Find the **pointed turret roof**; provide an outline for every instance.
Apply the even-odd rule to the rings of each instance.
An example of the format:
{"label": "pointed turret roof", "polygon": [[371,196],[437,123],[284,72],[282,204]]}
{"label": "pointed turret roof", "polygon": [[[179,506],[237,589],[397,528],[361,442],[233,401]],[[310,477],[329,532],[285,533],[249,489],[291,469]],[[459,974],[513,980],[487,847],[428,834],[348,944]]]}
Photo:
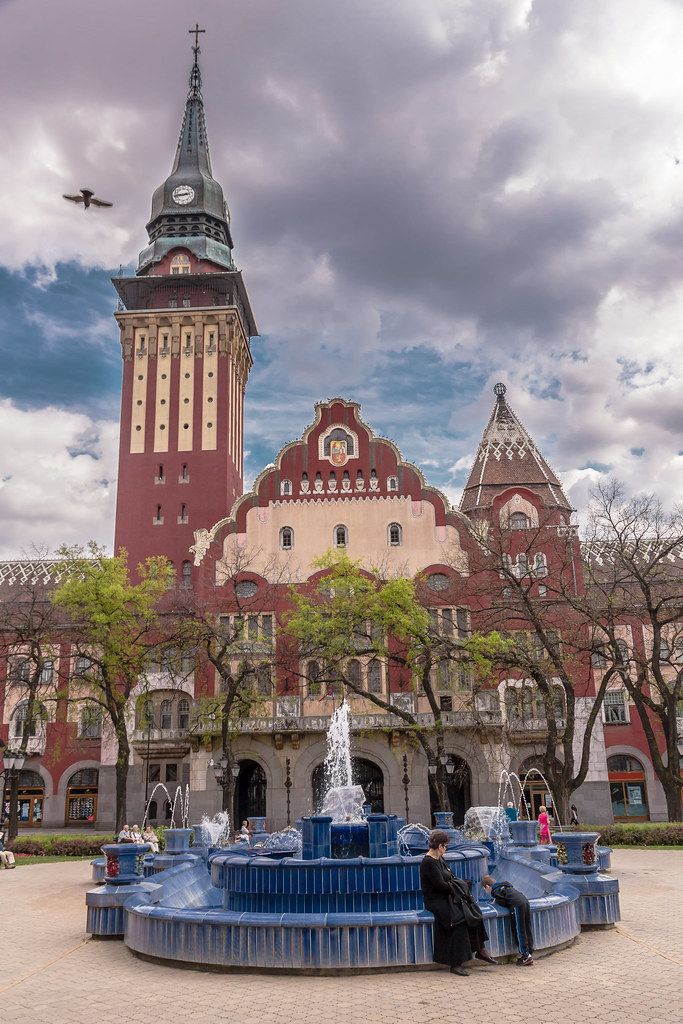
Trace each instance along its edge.
{"label": "pointed turret roof", "polygon": [[469,478],[463,492],[460,508],[464,514],[478,508],[490,506],[495,496],[508,488],[516,485],[525,487],[539,495],[546,505],[571,510],[571,506],[564,494],[559,480],[540,452],[529,434],[508,404],[505,398],[506,390],[505,384],[497,383],[494,388],[496,402],[479,446]]}
{"label": "pointed turret roof", "polygon": [[140,254],[140,271],[162,259],[170,249],[182,245],[194,252],[199,258],[208,259],[229,270],[234,269],[228,209],[221,186],[213,177],[210,158],[199,63],[200,47],[195,44],[187,98],[173,166],[170,175],[154,192],[150,219],[147,229],[151,245]]}

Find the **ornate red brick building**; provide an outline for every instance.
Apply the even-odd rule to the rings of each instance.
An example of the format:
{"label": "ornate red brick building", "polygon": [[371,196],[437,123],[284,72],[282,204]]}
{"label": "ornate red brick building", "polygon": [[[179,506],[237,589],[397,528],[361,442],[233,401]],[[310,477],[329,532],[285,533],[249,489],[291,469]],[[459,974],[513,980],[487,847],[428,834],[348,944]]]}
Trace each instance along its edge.
{"label": "ornate red brick building", "polygon": [[[311,664],[290,675],[274,668],[280,661],[279,615],[287,603],[290,582],[305,584],[316,574],[315,559],[328,549],[341,548],[365,564],[425,578],[423,599],[443,629],[469,631],[478,605],[461,598],[477,553],[476,535],[502,523],[523,530],[571,531],[571,508],[560,482],[509,405],[501,384],[458,510],[398,450],[364,423],[357,403],[338,398],[316,404],[314,420],[298,440],[285,445],[247,493],[243,493],[244,397],[252,360],[249,341],[257,332],[243,277],[233,262],[231,227],[222,189],[211,172],[197,49],[172,173],[154,194],[146,247],[134,278],[116,278],[123,372],[115,548],[125,547],[132,567],[149,555],[166,555],[174,563],[179,586],[213,607],[218,617],[236,614],[221,585],[239,563],[246,644],[263,669],[264,699],[256,717],[237,721],[234,753],[240,765],[234,814],[265,814],[275,828],[311,810],[335,696],[319,690]],[[105,727],[80,715],[77,705],[57,701],[33,730],[19,797],[24,825],[112,824],[115,746]],[[162,668],[150,682],[154,695],[141,722],[131,709],[133,758],[129,786],[129,817],[140,820],[155,783],[190,785],[192,818],[218,810],[221,797],[208,761],[221,750],[218,732],[196,717],[198,697],[215,692],[217,681],[206,665],[198,664],[173,686]],[[466,680],[440,697],[448,731],[448,755],[462,767],[450,796],[455,809],[497,801],[499,768],[521,769],[534,755],[539,729],[538,712],[515,718],[505,692],[516,680],[503,680],[486,705],[486,728],[468,707]],[[621,692],[613,691],[594,732],[589,772],[575,798],[583,820],[608,821],[612,815],[664,818],[661,788],[654,778],[638,719]],[[427,762],[400,728],[367,699],[353,698],[356,772],[375,808],[401,814],[409,798],[411,818],[427,820],[431,803]],[[27,653],[19,646],[0,668],[0,736],[9,746],[21,730],[20,679]],[[429,709],[398,669],[359,660],[357,670],[369,689],[428,717]],[[0,563],[0,587],[6,599],[27,578],[53,583],[50,563]],[[75,666],[68,642],[59,640],[44,676],[45,691],[67,688]],[[555,568],[542,532],[532,564],[539,595]],[[589,665],[579,704],[584,720],[594,692]],[[582,585],[582,558],[577,538],[571,569],[576,587]],[[167,809],[159,796],[150,815],[163,822]],[[546,788],[538,784],[530,794],[537,804]]]}

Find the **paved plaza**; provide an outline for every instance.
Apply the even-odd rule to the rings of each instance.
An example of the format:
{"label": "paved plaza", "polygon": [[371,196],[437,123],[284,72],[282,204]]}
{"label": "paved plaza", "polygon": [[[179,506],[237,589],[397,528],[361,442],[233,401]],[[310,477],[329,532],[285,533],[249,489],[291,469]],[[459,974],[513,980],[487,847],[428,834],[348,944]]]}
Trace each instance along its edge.
{"label": "paved plaza", "polygon": [[159,1020],[257,1022],[261,1024],[355,1024],[360,1022],[439,1024],[452,1021],[487,1024],[500,1020],[521,1024],[605,1024],[620,1022],[666,1024],[683,1019],[683,852],[621,850],[612,857],[621,885],[622,923],[608,932],[583,932],[572,948],[540,960],[529,970],[513,966],[473,968],[470,978],[459,978],[440,971],[335,977],[276,976],[260,974],[207,973],[151,964],[135,958],[120,941],[93,941],[85,936],[84,892],[90,887],[90,864],[86,861],[33,866],[0,872],[0,919],[2,942],[0,965],[0,1017],[9,1024],[144,1024]]}

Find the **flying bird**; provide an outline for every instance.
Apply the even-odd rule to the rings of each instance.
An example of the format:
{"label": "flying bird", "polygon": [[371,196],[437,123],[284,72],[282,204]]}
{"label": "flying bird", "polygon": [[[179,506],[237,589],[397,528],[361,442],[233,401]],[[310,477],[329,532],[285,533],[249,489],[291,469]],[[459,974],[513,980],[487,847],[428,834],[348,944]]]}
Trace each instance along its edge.
{"label": "flying bird", "polygon": [[91,206],[102,207],[112,207],[113,203],[95,197],[94,191],[88,188],[80,188],[80,194],[73,195],[63,194],[63,198],[77,204],[83,204],[85,211]]}

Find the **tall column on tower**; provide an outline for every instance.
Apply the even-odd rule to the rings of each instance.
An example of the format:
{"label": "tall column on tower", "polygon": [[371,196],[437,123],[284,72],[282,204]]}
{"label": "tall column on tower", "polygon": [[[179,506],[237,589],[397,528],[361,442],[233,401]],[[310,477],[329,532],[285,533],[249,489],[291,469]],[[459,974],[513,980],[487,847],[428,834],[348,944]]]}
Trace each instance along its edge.
{"label": "tall column on tower", "polygon": [[149,555],[165,555],[174,563],[179,582],[190,585],[192,572],[190,547],[195,529],[208,528],[226,515],[243,489],[243,400],[252,360],[249,339],[258,334],[242,275],[234,263],[228,208],[221,187],[212,175],[201,84],[197,25],[189,89],[173,167],[167,179],[154,192],[148,229],[149,245],[141,252],[136,276],[114,278],[120,307],[115,315],[120,328],[123,369],[115,549],[126,548],[131,569]]}

